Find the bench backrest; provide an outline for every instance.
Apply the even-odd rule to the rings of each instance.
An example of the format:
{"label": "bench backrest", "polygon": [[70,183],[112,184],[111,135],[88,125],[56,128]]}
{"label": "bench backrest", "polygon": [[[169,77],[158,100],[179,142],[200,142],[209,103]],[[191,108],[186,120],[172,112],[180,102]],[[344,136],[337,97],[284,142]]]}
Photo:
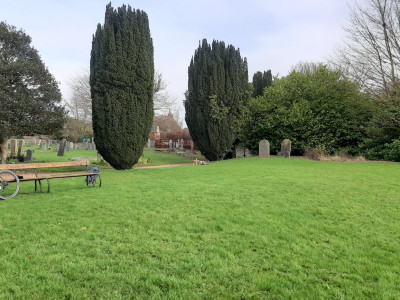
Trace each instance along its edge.
{"label": "bench backrest", "polygon": [[77,161],[73,162],[63,162],[43,163],[39,163],[19,164],[0,164],[0,170],[13,170],[34,169],[48,168],[63,167],[84,166],[89,166],[89,161]]}

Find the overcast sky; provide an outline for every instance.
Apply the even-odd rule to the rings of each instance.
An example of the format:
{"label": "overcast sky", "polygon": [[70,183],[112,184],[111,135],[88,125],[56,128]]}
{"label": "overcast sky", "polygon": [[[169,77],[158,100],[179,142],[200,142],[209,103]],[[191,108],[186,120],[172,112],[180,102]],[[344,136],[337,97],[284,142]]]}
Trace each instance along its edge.
{"label": "overcast sky", "polygon": [[[162,73],[167,84],[169,93],[181,103],[184,92],[187,88],[187,69],[191,58],[201,39],[207,38],[210,42],[214,39],[221,40],[240,49],[242,57],[247,57],[249,69],[249,81],[256,71],[271,70],[274,75],[286,75],[292,66],[301,61],[324,61],[342,42],[345,35],[343,28],[346,24],[349,12],[346,0],[201,0],[194,1],[190,0],[137,0],[135,1],[112,1],[113,8],[129,3],[134,8],[143,10],[148,14],[155,52],[155,67]],[[110,1],[96,0],[0,0],[0,19],[25,31],[32,38],[34,47],[38,50],[45,64],[60,83],[60,88],[65,98],[69,89],[64,82],[89,66],[92,36],[98,23],[103,24],[106,4]]]}

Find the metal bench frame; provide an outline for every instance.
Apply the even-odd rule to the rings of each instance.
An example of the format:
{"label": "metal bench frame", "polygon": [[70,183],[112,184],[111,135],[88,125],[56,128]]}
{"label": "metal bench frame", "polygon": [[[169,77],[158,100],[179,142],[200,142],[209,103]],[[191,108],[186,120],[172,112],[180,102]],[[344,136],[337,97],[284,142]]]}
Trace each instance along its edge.
{"label": "metal bench frame", "polygon": [[[47,193],[51,192],[50,191],[50,179],[66,178],[79,177],[87,177],[86,183],[88,187],[89,183],[95,186],[97,178],[99,179],[99,187],[101,187],[102,183],[101,175],[99,173],[95,173],[89,172],[89,161],[80,161],[76,162],[69,162],[47,163],[16,164],[0,164],[0,173],[7,173],[15,178],[6,182],[0,178],[1,184],[5,184],[7,186],[8,182],[16,182],[17,186],[16,193],[11,196],[7,197],[2,197],[0,194],[0,200],[3,200],[14,197],[19,192],[20,182],[29,181],[35,181],[35,191],[37,191],[37,185],[39,182],[40,191],[43,192],[42,185],[42,180],[46,180],[48,185]],[[86,173],[75,173],[56,175],[58,174],[47,176],[40,176],[37,171],[37,169],[41,169],[61,167],[74,167],[77,166],[86,166]],[[13,171],[22,170],[27,170],[29,169],[34,169],[35,177],[31,178],[21,178]]]}

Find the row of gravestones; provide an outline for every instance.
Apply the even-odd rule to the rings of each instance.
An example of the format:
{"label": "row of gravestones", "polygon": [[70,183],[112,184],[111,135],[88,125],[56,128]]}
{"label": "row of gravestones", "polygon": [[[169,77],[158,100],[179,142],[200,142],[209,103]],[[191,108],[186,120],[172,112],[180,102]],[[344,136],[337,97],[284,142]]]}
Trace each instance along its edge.
{"label": "row of gravestones", "polygon": [[[259,142],[259,157],[262,158],[269,158],[270,156],[270,146],[269,141],[268,141],[264,139]],[[281,149],[278,153],[277,155],[280,156],[287,158],[290,158],[291,148],[291,141],[290,139],[286,139],[282,141],[281,145]]]}
{"label": "row of gravestones", "polygon": [[[96,150],[96,146],[94,142],[90,143],[91,142],[82,143],[78,143],[74,144],[73,142],[69,142],[64,139],[62,140],[56,144],[56,151],[58,151],[58,156],[64,156],[65,151],[69,152],[71,149],[80,150],[78,149],[91,150]],[[40,149],[44,149],[46,151],[51,150],[50,145],[46,144],[39,144]]]}

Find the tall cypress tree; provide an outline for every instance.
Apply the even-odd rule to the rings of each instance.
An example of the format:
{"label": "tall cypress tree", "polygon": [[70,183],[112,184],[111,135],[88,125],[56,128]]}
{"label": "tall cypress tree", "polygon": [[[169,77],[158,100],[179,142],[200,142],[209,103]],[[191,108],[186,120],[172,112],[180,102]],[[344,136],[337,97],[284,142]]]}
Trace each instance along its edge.
{"label": "tall cypress tree", "polygon": [[272,84],[272,75],[271,70],[267,70],[269,71],[264,71],[263,73],[259,71],[254,74],[252,83],[253,85],[253,97],[256,98],[254,97],[262,96],[266,87],[270,87]]}
{"label": "tall cypress tree", "polygon": [[248,70],[246,58],[242,59],[239,50],[230,45],[226,47],[224,42],[214,40],[210,46],[205,38],[199,46],[191,60],[188,70],[188,89],[187,98],[185,102],[185,108],[186,112],[185,119],[191,135],[195,143],[205,157],[212,161],[221,160],[230,149],[237,136],[239,126],[238,121],[242,115],[243,109],[248,99]]}
{"label": "tall cypress tree", "polygon": [[104,26],[98,25],[92,43],[90,67],[90,80],[93,114],[92,112],[94,135],[98,151],[108,163],[116,169],[129,169],[138,161],[148,137],[151,128],[153,116],[153,92],[154,70],[153,45],[150,33],[148,17],[144,11],[133,9],[124,5],[116,10],[112,7],[110,2],[106,7]]}

